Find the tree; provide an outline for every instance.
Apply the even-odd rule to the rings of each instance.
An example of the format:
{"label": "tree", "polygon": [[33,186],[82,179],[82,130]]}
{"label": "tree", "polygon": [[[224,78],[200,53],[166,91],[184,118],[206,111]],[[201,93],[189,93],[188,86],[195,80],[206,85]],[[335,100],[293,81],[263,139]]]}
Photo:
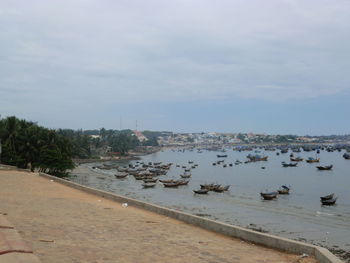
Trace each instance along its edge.
{"label": "tree", "polygon": [[20,120],[13,116],[0,120],[0,138],[3,145],[2,162],[10,165],[14,165],[21,168],[26,168],[30,165],[33,170],[36,166],[41,171],[47,172],[56,176],[61,176],[65,175],[67,170],[75,167],[71,159],[73,155],[72,144],[70,140],[59,134],[56,131],[43,128],[32,122],[28,122],[24,120]]}

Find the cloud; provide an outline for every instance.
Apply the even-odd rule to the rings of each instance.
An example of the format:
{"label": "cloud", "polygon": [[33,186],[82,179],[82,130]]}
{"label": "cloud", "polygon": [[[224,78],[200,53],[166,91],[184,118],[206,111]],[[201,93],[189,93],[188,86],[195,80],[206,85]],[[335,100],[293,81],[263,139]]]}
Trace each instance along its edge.
{"label": "cloud", "polygon": [[[34,103],[40,95],[49,105],[64,100],[69,104],[81,103],[87,106],[92,103],[134,103],[146,100],[159,101],[177,101],[243,98],[255,98],[275,101],[316,97],[339,93],[349,88],[350,77],[346,71],[350,65],[349,53],[350,1],[290,1],[286,0],[250,1],[157,1],[100,1],[94,0],[82,1],[51,1],[37,0],[28,2],[18,1],[3,1],[0,5],[0,53],[2,70],[0,74],[0,97],[6,93],[6,99]],[[13,95],[9,96],[9,89],[13,91]]]}

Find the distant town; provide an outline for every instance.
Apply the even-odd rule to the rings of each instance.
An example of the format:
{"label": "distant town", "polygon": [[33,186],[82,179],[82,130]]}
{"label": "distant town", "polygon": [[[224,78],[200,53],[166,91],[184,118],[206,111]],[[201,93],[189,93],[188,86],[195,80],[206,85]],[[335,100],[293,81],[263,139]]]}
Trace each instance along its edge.
{"label": "distant town", "polygon": [[201,145],[202,144],[206,145],[209,144],[224,144],[222,145],[231,144],[271,144],[308,143],[327,143],[331,144],[340,143],[350,143],[350,135],[344,136],[306,136],[284,135],[269,135],[265,134],[243,133],[200,133],[178,134],[174,133],[170,135],[159,136],[158,141],[159,145],[167,146],[176,145],[197,144]]}
{"label": "distant town", "polygon": [[[313,144],[350,144],[350,135],[313,136],[305,135],[307,136],[287,135],[274,135],[251,133],[225,133],[213,132],[203,133],[205,132],[197,133],[186,133],[164,132],[144,131],[144,132],[133,130],[132,135],[137,137],[138,141],[142,143],[153,141],[156,145],[151,146],[183,146],[198,145],[196,146],[205,145],[227,145],[250,144]],[[95,129],[94,135],[90,135],[94,138],[99,138],[101,135],[99,131]]]}

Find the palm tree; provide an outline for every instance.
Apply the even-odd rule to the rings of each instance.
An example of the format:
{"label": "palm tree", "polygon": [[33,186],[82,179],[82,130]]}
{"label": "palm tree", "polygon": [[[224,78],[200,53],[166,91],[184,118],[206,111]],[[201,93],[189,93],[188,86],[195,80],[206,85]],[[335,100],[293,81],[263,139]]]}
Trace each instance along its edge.
{"label": "palm tree", "polygon": [[17,118],[14,116],[10,116],[12,117],[8,117],[5,122],[5,143],[7,143],[11,152],[16,153],[15,141],[18,134],[18,127],[19,127]]}

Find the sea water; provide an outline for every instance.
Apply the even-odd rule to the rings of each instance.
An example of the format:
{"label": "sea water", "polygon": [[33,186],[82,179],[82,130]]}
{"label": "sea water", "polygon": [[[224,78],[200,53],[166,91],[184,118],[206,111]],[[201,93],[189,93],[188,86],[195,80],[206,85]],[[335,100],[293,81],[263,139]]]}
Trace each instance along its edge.
{"label": "sea water", "polygon": [[[234,151],[228,148],[225,153],[214,151],[201,150],[201,154],[195,150],[189,150],[181,151],[169,149],[141,157],[141,161],[146,163],[153,162],[174,163],[167,174],[160,179],[180,179],[180,174],[184,173],[182,166],[191,167],[194,163],[199,166],[191,170],[192,176],[188,185],[175,188],[165,188],[159,181],[155,188],[142,189],[142,181],[138,181],[129,175],[127,179],[119,180],[114,177],[116,170],[93,169],[98,163],[84,164],[72,173],[71,180],[84,185],[149,202],[227,223],[246,227],[265,232],[330,248],[332,250],[340,249],[346,251],[350,251],[350,160],[345,160],[342,156],[344,152],[331,152],[321,151],[319,155],[314,152],[292,153],[305,159],[296,167],[284,168],[280,162],[290,162],[290,153],[277,155],[277,151],[263,151],[258,154],[269,155],[268,161],[244,163],[248,154],[257,154],[253,151]],[[226,185],[231,185],[229,191],[222,193],[211,192],[207,195],[194,195],[193,190],[200,188],[200,184],[215,183]],[[262,200],[259,192],[270,191],[275,191],[282,185],[290,186],[291,190],[289,195],[279,195],[277,199],[269,201]],[[320,196],[326,195],[334,192],[338,199],[335,206],[322,206],[320,202]],[[319,171],[316,166],[333,164],[333,169],[328,171]],[[307,157],[320,157],[320,163],[305,163]],[[212,164],[221,159],[225,160],[226,168],[221,165]],[[227,158],[217,158],[218,154],[227,154]],[[131,162],[123,161],[118,165],[127,165]],[[236,160],[242,161],[240,165],[235,165]],[[134,165],[137,161],[131,161]]]}

